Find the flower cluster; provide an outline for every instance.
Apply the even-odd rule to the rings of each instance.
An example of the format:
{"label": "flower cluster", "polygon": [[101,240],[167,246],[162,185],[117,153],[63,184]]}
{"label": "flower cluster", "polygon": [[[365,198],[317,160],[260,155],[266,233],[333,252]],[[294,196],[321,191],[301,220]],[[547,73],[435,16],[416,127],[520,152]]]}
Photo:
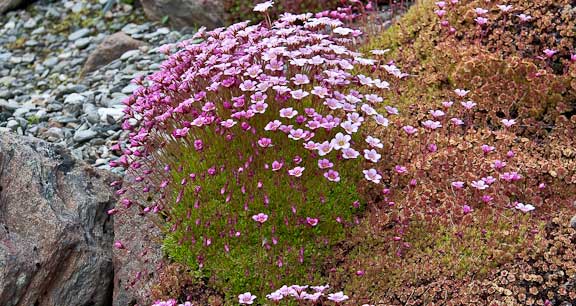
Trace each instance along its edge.
{"label": "flower cluster", "polygon": [[[205,272],[214,284],[235,291],[253,281],[257,295],[267,286],[279,282],[296,281],[316,268],[305,263],[323,260],[322,254],[345,237],[346,229],[358,223],[363,207],[355,186],[364,164],[370,165],[364,172],[373,173],[383,154],[382,140],[368,134],[375,126],[386,127],[389,123],[388,117],[398,115],[398,109],[387,105],[385,114],[379,112],[391,84],[385,79],[400,79],[406,76],[392,63],[383,64],[377,59],[367,58],[353,49],[361,39],[361,31],[347,27],[339,19],[309,14],[294,15],[286,13],[273,23],[270,19],[254,26],[245,22],[208,32],[201,30],[190,40],[162,47],[162,51],[173,54],[162,65],[162,70],[148,77],[134,80],[141,86],[126,101],[124,129],[129,131],[129,140],[120,147],[124,155],[110,165],[126,167],[136,183],[117,192],[123,194],[132,189],[121,202],[127,208],[136,205],[145,213],[158,213],[167,219],[165,249],[170,257]],[[386,72],[385,76],[374,78],[359,73],[380,67]],[[266,14],[272,2],[264,2],[255,9]],[[254,264],[254,260],[270,268],[268,274]],[[369,181],[378,182],[373,176],[366,176]],[[243,263],[234,265],[233,258]],[[228,277],[232,270],[235,278]]]}

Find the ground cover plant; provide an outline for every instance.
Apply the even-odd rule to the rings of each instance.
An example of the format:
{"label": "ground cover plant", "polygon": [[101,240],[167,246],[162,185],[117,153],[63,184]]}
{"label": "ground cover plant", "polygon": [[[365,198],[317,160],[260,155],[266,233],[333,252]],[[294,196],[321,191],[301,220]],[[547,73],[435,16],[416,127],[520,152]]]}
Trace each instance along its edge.
{"label": "ground cover plant", "polygon": [[[561,228],[573,214],[576,189],[576,154],[574,141],[576,96],[574,38],[569,31],[570,2],[533,4],[522,2],[451,1],[421,1],[392,29],[371,37],[325,14],[283,14],[275,22],[266,12],[273,4],[267,1],[254,8],[266,17],[259,25],[240,23],[224,29],[198,33],[192,40],[162,49],[171,55],[160,73],[135,81],[142,85],[127,101],[125,129],[132,131],[130,142],[118,148],[126,154],[112,165],[128,167],[140,184],[119,189],[138,188],[143,197],[123,199],[124,206],[138,205],[144,213],[160,214],[165,232],[164,250],[170,259],[188,268],[166,272],[166,279],[188,277],[222,294],[224,304],[296,303],[294,298],[313,302],[362,304],[489,303],[557,304],[575,299],[574,268],[549,259],[549,255],[572,259],[568,246],[573,242],[574,230]],[[164,294],[159,283],[158,305],[174,305],[186,301],[186,289],[169,287],[171,296]],[[564,280],[564,294],[553,294],[553,285],[542,286],[538,276],[547,271],[563,271],[555,281]],[[290,284],[328,284],[335,289],[329,292]],[[520,49],[507,45],[528,37],[534,38]],[[558,22],[554,30],[543,30],[546,20]],[[476,294],[477,285],[496,289]]]}

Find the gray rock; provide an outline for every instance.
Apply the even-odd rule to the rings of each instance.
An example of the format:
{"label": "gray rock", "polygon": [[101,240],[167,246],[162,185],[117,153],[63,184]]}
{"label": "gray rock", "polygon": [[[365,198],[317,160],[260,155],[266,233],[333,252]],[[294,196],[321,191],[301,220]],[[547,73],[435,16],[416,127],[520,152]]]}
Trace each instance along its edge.
{"label": "gray rock", "polygon": [[68,40],[73,41],[75,41],[90,34],[90,29],[84,28],[82,28],[72,33],[68,36]]}
{"label": "gray rock", "polygon": [[572,217],[570,221],[570,225],[572,228],[576,229],[576,215]]}
{"label": "gray rock", "polygon": [[141,3],[147,16],[151,19],[156,20],[160,20],[165,16],[170,16],[169,23],[176,27],[181,28],[189,26],[205,26],[209,28],[219,27],[225,24],[226,14],[224,7],[224,0],[142,0]]}
{"label": "gray rock", "polygon": [[17,103],[12,101],[9,102],[4,100],[5,101],[0,101],[0,108],[8,111],[12,112],[16,110],[21,107],[20,104]]}
{"label": "gray rock", "polygon": [[6,306],[29,305],[45,306],[64,305],[84,305],[103,306],[110,305],[112,274],[111,250],[113,242],[112,221],[106,213],[116,200],[114,194],[107,185],[118,178],[109,173],[87,167],[84,163],[75,160],[64,149],[36,139],[0,133],[0,161],[1,165],[0,182],[2,188],[2,225],[0,231],[0,305]]}
{"label": "gray rock", "polygon": [[99,134],[95,131],[91,130],[87,129],[89,130],[79,130],[74,133],[73,140],[76,142],[80,143],[85,142],[97,136]]}
{"label": "gray rock", "polygon": [[80,94],[76,93],[72,93],[68,95],[67,95],[64,101],[65,104],[80,104],[86,100],[86,97]]}
{"label": "gray rock", "polygon": [[2,14],[17,7],[22,3],[25,2],[22,0],[0,0],[0,14]]}
{"label": "gray rock", "polygon": [[37,25],[37,19],[35,18],[30,18],[29,20],[24,23],[23,27],[27,29],[31,29],[36,27]]}
{"label": "gray rock", "polygon": [[6,126],[9,130],[14,131],[16,131],[20,125],[18,121],[13,119],[8,121]]}
{"label": "gray rock", "polygon": [[74,43],[75,47],[79,49],[83,49],[85,48],[91,43],[92,39],[91,37],[82,37],[84,38],[77,39]]}
{"label": "gray rock", "polygon": [[64,134],[63,130],[60,128],[55,127],[51,127],[45,132],[43,134],[45,137],[50,139],[51,138],[54,140],[58,140],[63,139],[65,135]]}

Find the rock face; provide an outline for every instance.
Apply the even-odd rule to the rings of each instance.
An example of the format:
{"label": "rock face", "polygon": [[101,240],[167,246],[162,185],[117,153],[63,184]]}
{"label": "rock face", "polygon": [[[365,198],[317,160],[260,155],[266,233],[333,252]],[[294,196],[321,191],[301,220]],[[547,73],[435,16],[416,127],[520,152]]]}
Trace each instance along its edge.
{"label": "rock face", "polygon": [[83,67],[83,73],[91,72],[109,63],[118,58],[128,51],[133,50],[145,45],[144,42],[134,39],[123,32],[117,32],[108,37],[91,53]]}
{"label": "rock face", "polygon": [[141,0],[146,15],[151,19],[156,20],[160,20],[165,16],[169,16],[169,20],[170,24],[178,28],[190,26],[205,26],[208,28],[216,28],[224,25],[226,13],[224,9],[223,0]]}
{"label": "rock face", "polygon": [[0,14],[4,13],[19,6],[26,1],[20,0],[0,0]]}
{"label": "rock face", "polygon": [[48,306],[62,305],[87,306],[111,305],[113,272],[112,259],[113,228],[111,219],[106,212],[115,202],[115,195],[108,184],[117,178],[107,172],[96,170],[74,159],[64,149],[33,138],[21,137],[8,133],[0,133],[0,305],[7,306],[25,305]]}
{"label": "rock face", "polygon": [[[161,240],[159,231],[157,227],[152,221],[149,216],[144,217],[138,214],[140,210],[136,206],[132,206],[128,211],[115,215],[114,222],[115,240],[121,242],[125,248],[121,249],[115,249],[113,254],[114,270],[114,291],[113,306],[140,305],[150,305],[151,301],[150,293],[150,289],[157,277],[157,272],[161,266],[162,262]],[[129,174],[125,178],[124,183],[132,181]],[[128,194],[126,198],[131,198],[132,195]]]}

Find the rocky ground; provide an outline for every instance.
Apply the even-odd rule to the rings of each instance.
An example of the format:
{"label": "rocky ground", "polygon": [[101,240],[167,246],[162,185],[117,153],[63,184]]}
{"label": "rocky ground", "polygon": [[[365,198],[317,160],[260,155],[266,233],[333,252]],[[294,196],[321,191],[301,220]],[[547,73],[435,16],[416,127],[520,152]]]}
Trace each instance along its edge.
{"label": "rocky ground", "polygon": [[[122,114],[122,100],[134,90],[135,86],[129,82],[135,77],[158,69],[164,57],[156,48],[162,44],[175,42],[190,37],[191,30],[176,31],[157,23],[147,22],[141,8],[125,4],[116,4],[111,11],[103,13],[104,0],[96,1],[75,1],[37,2],[24,9],[13,11],[0,16],[0,130],[8,130],[21,135],[29,135],[68,147],[74,156],[102,169],[109,169],[108,161],[117,157],[108,148],[120,138],[124,137],[119,120]],[[99,45],[120,30],[127,35],[115,34],[122,46]],[[98,67],[104,57],[112,61],[104,66]],[[124,52],[117,52],[135,48]]]}

